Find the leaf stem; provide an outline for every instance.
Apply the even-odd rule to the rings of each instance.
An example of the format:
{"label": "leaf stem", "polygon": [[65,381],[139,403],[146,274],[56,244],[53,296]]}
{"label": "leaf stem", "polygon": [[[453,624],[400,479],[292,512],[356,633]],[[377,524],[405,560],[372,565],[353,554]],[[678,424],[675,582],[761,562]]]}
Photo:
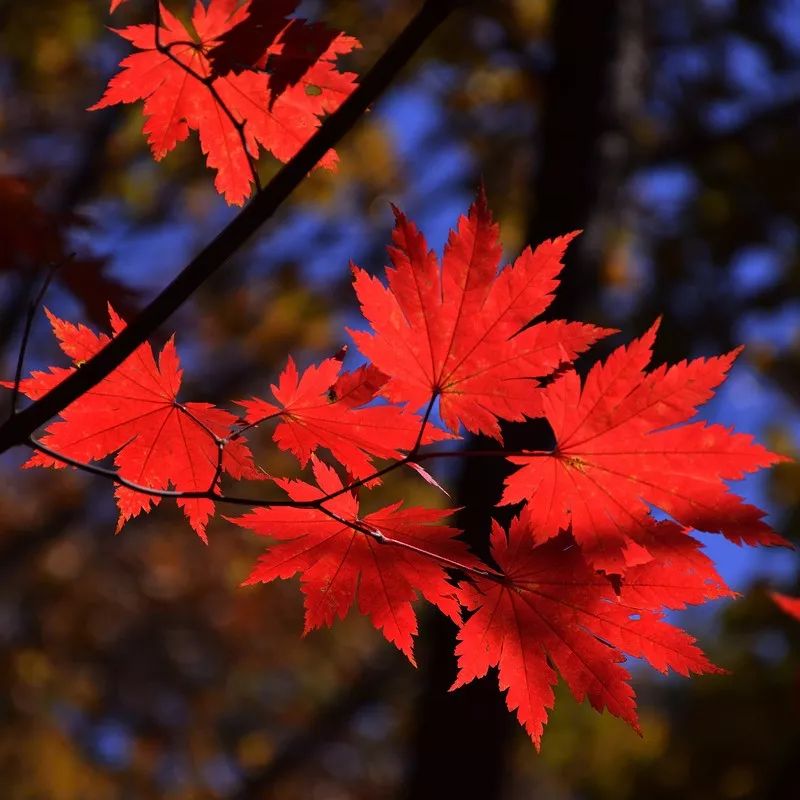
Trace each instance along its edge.
{"label": "leaf stem", "polygon": [[266,422],[283,415],[283,410],[279,408],[279,410],[249,423],[245,424],[230,435],[229,439],[232,441],[242,437],[248,431]]}
{"label": "leaf stem", "polygon": [[407,460],[416,455],[422,443],[424,433],[434,405],[439,393],[437,388],[432,395],[425,410],[417,437],[414,445],[411,451],[407,456]]}

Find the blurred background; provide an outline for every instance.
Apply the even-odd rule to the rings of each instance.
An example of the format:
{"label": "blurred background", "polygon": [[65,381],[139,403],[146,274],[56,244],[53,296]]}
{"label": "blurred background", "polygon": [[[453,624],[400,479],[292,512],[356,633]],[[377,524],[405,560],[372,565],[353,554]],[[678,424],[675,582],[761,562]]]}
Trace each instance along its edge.
{"label": "blurred background", "polygon": [[[359,615],[302,639],[302,602],[296,581],[238,589],[261,545],[221,519],[211,526],[206,548],[168,504],[114,536],[115,512],[110,485],[74,472],[20,471],[24,452],[0,459],[0,797],[15,800],[229,799],[342,800],[461,797],[469,800],[689,798],[724,800],[800,797],[800,626],[771,605],[766,588],[800,593],[800,558],[794,552],[743,550],[709,535],[704,540],[740,599],[675,616],[731,674],[692,680],[664,678],[633,663],[645,737],[560,693],[538,756],[498,693],[495,676],[452,694],[454,629],[447,621],[422,613],[416,671]],[[621,328],[606,350],[643,331],[660,312],[665,316],[656,356],[661,361],[721,352],[743,342],[747,349],[705,416],[756,435],[772,448],[797,458],[800,430],[800,0],[492,0],[453,16],[341,146],[338,174],[315,173],[248,247],[173,318],[161,341],[174,330],[186,371],[184,397],[220,403],[267,390],[290,352],[303,363],[338,351],[355,316],[347,259],[375,272],[382,267],[394,201],[418,222],[437,250],[483,179],[510,259],[526,244],[581,227],[552,314]],[[150,3],[132,0],[110,22],[106,0],[3,1],[0,7],[0,341],[3,377],[12,377],[26,305],[46,263],[73,249],[78,257],[58,275],[46,302],[60,316],[103,324],[106,298],[128,315],[156,292],[234,213],[215,193],[194,137],[157,165],[146,148],[139,105],[87,114],[127,49],[106,27],[147,20]],[[363,73],[420,5],[416,0],[330,0],[303,3],[300,11],[344,29],[364,43],[346,64]],[[736,487],[786,536],[798,538],[800,469],[790,463]],[[437,473],[473,506],[459,521],[479,550],[503,474],[476,458],[463,472]],[[375,503],[402,496],[412,503],[441,503],[426,484],[407,476],[388,482]],[[33,331],[28,367],[62,362],[42,316]],[[274,474],[293,469],[262,433],[254,441],[257,459]],[[278,165],[264,158],[261,177],[268,179]]]}

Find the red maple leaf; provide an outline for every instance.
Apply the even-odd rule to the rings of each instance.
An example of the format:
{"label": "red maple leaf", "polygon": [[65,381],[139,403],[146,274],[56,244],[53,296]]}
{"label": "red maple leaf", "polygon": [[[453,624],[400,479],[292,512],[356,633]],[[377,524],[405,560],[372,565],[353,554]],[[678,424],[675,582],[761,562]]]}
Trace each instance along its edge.
{"label": "red maple leaf", "polygon": [[609,580],[594,571],[566,534],[536,547],[530,518],[525,512],[513,520],[508,534],[494,521],[491,539],[492,555],[505,576],[499,581],[478,577],[459,585],[459,602],[474,612],[462,626],[456,651],[460,668],[454,689],[486,674],[490,667],[499,666],[499,686],[508,692],[506,699],[538,749],[548,710],[554,704],[553,688],[559,673],[579,702],[587,697],[594,708],[609,711],[638,729],[634,693],[629,683],[630,675],[620,664],[627,655],[645,659],[658,671],[674,670],[680,674],[720,672],[695,645],[692,636],[662,621],[661,610],[731,594],[699,549],[699,545],[671,527],[653,542],[654,552],[663,558],[630,570],[617,596]]}
{"label": "red maple leaf", "polygon": [[[419,593],[454,621],[460,620],[454,586],[448,582],[446,569],[436,560],[400,546],[384,543],[329,516],[315,508],[274,507],[255,509],[244,516],[229,521],[277,541],[260,560],[245,584],[268,582],[300,573],[305,602],[305,631],[331,624],[337,616],[343,619],[358,595],[358,610],[370,617],[374,625],[414,663],[412,647],[418,624],[411,603]],[[403,509],[400,502],[360,518],[358,500],[350,491],[325,502],[324,506],[343,520],[352,522],[390,538],[465,564],[475,564],[464,544],[454,539],[459,530],[440,524],[450,510],[418,508]],[[312,457],[313,472],[319,487],[300,481],[277,479],[278,483],[294,501],[312,501],[341,490],[344,486],[334,470]]]}
{"label": "red maple leaf", "polygon": [[800,598],[794,597],[777,592],[770,592],[770,596],[773,600],[784,612],[798,620],[800,620]]}
{"label": "red maple leaf", "polygon": [[110,13],[114,13],[124,2],[127,2],[127,0],[111,0],[110,5]]}
{"label": "red maple leaf", "polygon": [[[40,441],[54,451],[81,462],[98,461],[112,454],[120,477],[137,484],[158,490],[205,491],[217,486],[218,447],[213,436],[226,438],[236,420],[235,415],[206,403],[179,403],[177,399],[182,374],[173,339],[169,339],[156,360],[150,345],[142,345],[112,373],[61,412],[61,419],[49,425]],[[92,357],[110,340],[108,336],[95,333],[87,327],[66,322],[47,312],[54,332],[63,351],[78,365]],[[235,478],[260,478],[246,443],[240,439],[224,444],[222,470]],[[118,485],[115,494],[120,513],[117,531],[129,519],[149,510],[161,499]],[[20,383],[20,391],[32,400],[37,400],[73,372],[74,368],[51,367],[48,372],[37,371]],[[205,541],[205,527],[215,508],[211,499],[177,499],[194,531]],[[64,467],[64,463],[42,453],[35,453],[25,466]],[[124,327],[124,322],[109,308],[112,331],[116,336]]]}
{"label": "red maple leaf", "polygon": [[375,398],[388,377],[371,364],[367,363],[356,369],[340,374],[331,388],[331,399],[351,407],[356,407],[364,405]]}
{"label": "red maple leaf", "polygon": [[[207,8],[197,0],[192,18],[195,40],[177,18],[162,7],[158,50],[154,24],[132,26],[116,32],[140,50],[121,61],[121,71],[111,79],[103,97],[91,110],[144,100],[145,131],[153,155],[158,161],[196,129],[209,167],[217,170],[215,185],[231,204],[241,204],[249,196],[253,177],[248,154],[257,159],[260,146],[283,162],[292,157],[315,131],[321,114],[335,110],[354,88],[354,74],[338,72],[333,65],[337,56],[358,45],[352,37],[340,37],[292,84],[284,83],[277,93],[266,73],[248,69],[236,74],[218,75],[208,58],[223,36],[248,18],[249,1],[238,7],[229,0],[211,0]],[[336,154],[330,150],[320,163],[330,169],[335,165]],[[273,10],[283,26],[287,25],[279,6]],[[237,125],[242,124],[246,151]]]}
{"label": "red maple leaf", "polygon": [[466,217],[461,217],[445,248],[441,266],[416,226],[395,208],[396,224],[389,253],[393,267],[386,270],[389,287],[354,266],[356,293],[373,332],[351,332],[361,351],[389,378],[380,392],[392,401],[408,403],[411,408],[425,407],[434,393],[439,399],[441,416],[447,426],[456,433],[461,422],[469,431],[484,433],[500,439],[498,418],[521,421],[526,416],[539,416],[541,408],[536,379],[547,375],[611,331],[584,324],[555,321],[524,327],[550,304],[562,264],[560,259],[574,234],[541,244],[534,252],[528,247],[514,264],[497,273],[501,254],[498,225],[494,224],[482,190]]}
{"label": "red maple leaf", "polygon": [[763,520],[764,513],[728,491],[725,480],[741,479],[744,474],[786,459],[754,443],[751,437],[703,421],[681,426],[714,393],[739,351],[718,357],[685,362],[647,372],[658,322],[642,338],[616,350],[604,363],[593,366],[582,390],[579,376],[571,370],[561,375],[542,392],[542,409],[558,440],[553,452],[508,457],[522,468],[507,478],[502,503],[529,502],[534,541],[543,542],[568,528],[596,569],[623,575],[627,567],[651,558],[641,538],[652,527],[651,505],[661,509],[686,528],[720,533],[738,544],[787,545]]}
{"label": "red maple leaf", "polygon": [[[290,357],[277,385],[271,386],[276,405],[258,397],[238,402],[245,410],[245,420],[252,424],[275,418],[281,420],[274,431],[274,440],[282,450],[291,452],[304,468],[317,448],[325,448],[356,478],[365,478],[375,472],[372,457],[395,459],[402,457],[402,451],[412,449],[420,433],[422,420],[418,415],[407,412],[397,406],[383,405],[364,408],[355,406],[354,398],[363,399],[365,387],[348,386],[349,378],[342,385],[348,388],[349,401],[332,399],[341,366],[340,360],[332,358],[307,368],[301,376]],[[422,444],[447,438],[447,434],[430,425],[426,425]]]}

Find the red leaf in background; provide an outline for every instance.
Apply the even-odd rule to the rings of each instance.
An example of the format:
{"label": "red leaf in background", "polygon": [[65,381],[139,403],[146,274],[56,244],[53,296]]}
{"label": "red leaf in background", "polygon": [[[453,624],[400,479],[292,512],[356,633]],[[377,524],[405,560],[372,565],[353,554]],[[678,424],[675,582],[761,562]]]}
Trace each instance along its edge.
{"label": "red leaf in background", "polygon": [[445,248],[441,270],[436,257],[415,225],[396,209],[396,225],[389,253],[393,266],[387,269],[388,287],[354,265],[355,289],[372,332],[350,331],[360,349],[389,379],[380,392],[394,402],[404,402],[414,409],[426,406],[434,392],[439,396],[441,416],[449,429],[457,433],[460,423],[470,431],[500,438],[498,419],[517,420],[540,415],[541,408],[536,379],[548,375],[611,331],[588,325],[558,321],[524,327],[550,304],[565,249],[573,235],[546,242],[533,251],[527,248],[514,264],[498,273],[501,251],[498,226],[493,222],[482,190],[466,217],[461,217]]}
{"label": "red leaf in background", "polygon": [[638,729],[634,692],[629,684],[630,674],[620,665],[626,654],[646,660],[662,673],[671,669],[682,675],[720,672],[695,645],[693,637],[663,621],[660,611],[731,593],[693,543],[685,553],[673,536],[669,565],[655,562],[631,569],[617,597],[609,580],[595,573],[566,535],[536,547],[530,520],[524,512],[511,523],[509,535],[495,522],[491,536],[492,555],[506,577],[502,583],[479,577],[459,585],[459,601],[474,613],[462,626],[456,651],[460,668],[454,689],[486,674],[490,667],[499,666],[499,686],[507,692],[507,706],[516,713],[538,749],[548,710],[554,704],[553,688],[559,673],[579,702],[588,697],[594,709],[606,709]]}
{"label": "red leaf in background", "polygon": [[[155,25],[134,25],[117,32],[139,50],[121,61],[122,70],[110,80],[104,96],[91,110],[144,100],[145,132],[154,158],[159,161],[192,131],[197,129],[208,166],[217,170],[215,186],[230,204],[241,204],[250,195],[252,176],[248,154],[257,159],[260,146],[282,161],[290,159],[316,130],[321,114],[335,110],[354,88],[354,74],[337,72],[333,64],[338,55],[358,45],[355,39],[343,36],[339,47],[324,51],[296,83],[275,91],[265,73],[247,70],[238,74],[216,75],[208,57],[225,33],[246,22],[251,5],[248,1],[238,7],[229,0],[211,0],[207,8],[197,0],[191,21],[198,38],[194,39],[179,20],[162,7],[161,47],[169,47],[169,54],[156,50]],[[207,81],[239,124],[243,124],[247,150],[243,146],[238,128],[225,112],[205,81]],[[320,163],[330,169],[335,165],[336,154],[330,150]],[[273,10],[285,24],[279,5]]]}
{"label": "red leaf in background", "polygon": [[[245,410],[246,422],[254,423],[276,417],[281,418],[274,432],[274,440],[282,450],[291,452],[304,468],[318,447],[326,448],[355,478],[365,478],[375,471],[373,457],[396,459],[415,445],[423,421],[418,415],[407,412],[397,406],[383,405],[364,408],[356,407],[355,400],[362,400],[375,379],[373,370],[341,376],[344,380],[338,387],[350,401],[331,401],[331,387],[335,394],[342,362],[334,358],[309,367],[301,375],[290,357],[277,385],[272,386],[273,396],[279,405],[257,398],[238,402]],[[447,434],[428,424],[422,442],[427,443],[447,438]]]}
{"label": "red leaf in background", "polygon": [[110,5],[110,13],[114,13],[124,2],[127,2],[127,0],[111,0]]}
{"label": "red leaf in background", "polygon": [[132,312],[136,293],[108,274],[108,264],[105,258],[90,256],[70,257],[69,228],[85,226],[86,220],[75,214],[59,215],[48,212],[37,204],[32,186],[26,181],[14,175],[0,175],[0,239],[3,248],[0,271],[16,271],[29,275],[33,271],[42,270],[50,265],[60,265],[54,278],[83,304],[88,316],[100,323],[106,319],[108,302],[127,313]]}
{"label": "red leaf in background", "polygon": [[[218,448],[208,429],[219,437],[227,437],[236,418],[232,414],[206,403],[179,403],[177,399],[182,373],[173,340],[169,339],[156,361],[150,345],[142,345],[117,369],[64,410],[60,420],[49,425],[41,439],[43,444],[62,454],[82,462],[98,461],[112,454],[120,476],[139,485],[161,490],[171,487],[178,491],[206,491],[214,480],[218,458]],[[52,327],[62,349],[77,365],[88,360],[109,341],[109,337],[59,319],[48,312]],[[262,478],[255,468],[247,445],[240,439],[225,444],[222,466],[224,472],[236,478]],[[129,519],[158,505],[160,498],[117,486],[115,493],[120,513],[117,531]],[[35,401],[73,372],[74,368],[51,367],[49,372],[35,372],[20,384],[21,393]],[[177,499],[196,534],[204,540],[207,521],[214,511],[213,501],[206,499]],[[37,452],[24,466],[64,467],[63,463]],[[124,328],[124,322],[109,308],[112,330],[115,335]]]}
{"label": "red leaf in background", "polygon": [[582,389],[579,377],[570,369],[542,391],[542,407],[558,441],[552,454],[508,457],[522,468],[507,478],[502,503],[529,502],[534,541],[543,542],[568,528],[595,569],[624,575],[626,568],[651,558],[641,539],[651,528],[650,504],[661,509],[685,527],[720,533],[737,544],[787,545],[762,519],[765,513],[730,493],[724,481],[740,479],[746,473],[786,460],[753,442],[752,437],[702,422],[679,426],[713,395],[738,353],[660,367],[649,373],[643,372],[650,361],[657,323],[640,339],[616,350],[604,363],[593,366]]}
{"label": "red leaf in background", "polygon": [[[459,621],[459,608],[455,598],[455,587],[448,582],[446,569],[434,559],[394,545],[380,543],[368,535],[331,518],[316,508],[271,507],[255,509],[231,522],[277,541],[259,561],[246,583],[268,582],[300,573],[305,602],[305,632],[332,623],[336,617],[344,618],[358,595],[358,609],[371,618],[374,625],[414,663],[412,647],[417,624],[412,604],[418,592],[454,621]],[[403,508],[397,503],[360,518],[358,500],[348,491],[324,503],[325,507],[343,519],[359,523],[388,537],[465,564],[476,564],[463,543],[453,539],[460,531],[440,524],[452,511],[439,509]],[[343,484],[333,469],[312,458],[313,470],[318,487],[299,481],[280,479],[276,482],[296,501],[314,500],[342,489]]]}
{"label": "red leaf in background", "polygon": [[776,592],[770,592],[770,596],[773,600],[784,612],[798,620],[800,620],[800,599]]}

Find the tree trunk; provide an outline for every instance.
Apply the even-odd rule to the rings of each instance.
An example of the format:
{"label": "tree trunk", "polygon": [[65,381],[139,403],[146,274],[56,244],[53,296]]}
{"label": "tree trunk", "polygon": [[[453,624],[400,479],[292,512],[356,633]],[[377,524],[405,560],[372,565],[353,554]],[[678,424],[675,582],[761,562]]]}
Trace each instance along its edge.
{"label": "tree trunk", "polygon": [[[598,239],[603,232],[595,211],[616,192],[626,152],[620,117],[628,104],[631,49],[628,33],[637,16],[638,0],[560,0],[555,7],[552,34],[553,66],[546,80],[538,141],[531,145],[541,157],[531,181],[532,208],[528,227],[531,243],[579,228],[586,229],[582,243],[571,250],[558,298],[548,316],[579,319],[594,306],[598,291]],[[517,722],[507,710],[494,673],[454,693],[447,692],[455,677],[454,626],[440,616],[425,618],[420,639],[420,680],[425,684],[418,701],[409,776],[402,793],[413,800],[453,797],[489,799],[502,798],[510,782],[509,743]],[[457,520],[472,548],[485,557],[489,525],[507,468],[502,460],[472,459],[465,463],[456,498],[457,505],[469,505]],[[540,422],[506,427],[504,433],[508,448],[549,446],[547,426]]]}

